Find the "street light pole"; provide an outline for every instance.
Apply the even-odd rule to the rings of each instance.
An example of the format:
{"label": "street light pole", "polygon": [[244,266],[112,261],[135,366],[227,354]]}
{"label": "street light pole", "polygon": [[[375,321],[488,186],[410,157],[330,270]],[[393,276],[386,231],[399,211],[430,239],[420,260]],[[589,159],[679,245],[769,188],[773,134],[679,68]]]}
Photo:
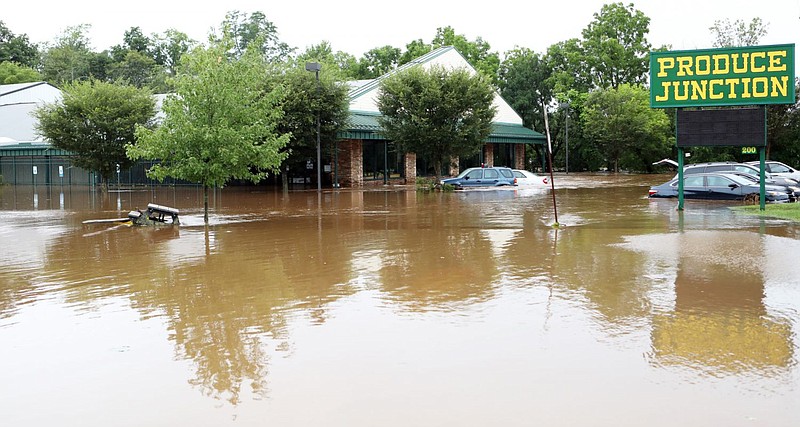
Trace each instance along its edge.
{"label": "street light pole", "polygon": [[[317,165],[317,191],[321,191],[321,156],[320,133],[320,109],[318,106],[316,117],[316,143]],[[317,93],[319,96],[320,88],[319,73],[321,69],[321,64],[316,62],[307,62],[305,66],[305,70],[315,72],[317,87]]]}
{"label": "street light pole", "polygon": [[565,166],[566,174],[570,173],[569,172],[569,150],[568,139],[569,111],[570,105],[567,101],[558,105],[563,108],[566,108],[565,125]]}

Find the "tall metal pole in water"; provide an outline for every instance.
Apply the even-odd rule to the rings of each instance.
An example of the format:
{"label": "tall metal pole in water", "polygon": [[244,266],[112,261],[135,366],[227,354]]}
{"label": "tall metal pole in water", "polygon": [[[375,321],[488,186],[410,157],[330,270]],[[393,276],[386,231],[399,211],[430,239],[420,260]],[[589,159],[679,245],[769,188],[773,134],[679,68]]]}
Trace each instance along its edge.
{"label": "tall metal pole in water", "polygon": [[549,129],[549,125],[546,107],[543,101],[542,103],[543,111],[547,141],[547,150],[549,165],[551,192],[553,200],[554,214],[555,223],[552,225],[555,227],[559,227],[560,225],[558,221],[557,208],[555,193],[553,173],[552,154],[551,141]]}
{"label": "tall metal pole in water", "polygon": [[[321,157],[320,134],[320,108],[318,105],[316,116],[316,144],[317,166],[317,191],[321,191]],[[317,87],[317,94],[319,97],[320,89],[319,73],[321,69],[321,64],[316,62],[308,62],[305,66],[305,70],[315,72]]]}

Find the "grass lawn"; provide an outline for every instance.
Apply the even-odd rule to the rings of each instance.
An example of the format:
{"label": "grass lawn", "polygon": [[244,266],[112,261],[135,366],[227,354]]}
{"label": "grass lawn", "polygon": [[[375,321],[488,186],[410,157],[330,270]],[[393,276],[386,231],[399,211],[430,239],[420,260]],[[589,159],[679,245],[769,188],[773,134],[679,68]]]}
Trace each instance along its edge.
{"label": "grass lawn", "polygon": [[733,207],[732,209],[744,214],[771,217],[785,219],[796,221],[800,221],[800,203],[786,203],[782,204],[767,204],[764,211],[760,211],[759,205],[752,205]]}

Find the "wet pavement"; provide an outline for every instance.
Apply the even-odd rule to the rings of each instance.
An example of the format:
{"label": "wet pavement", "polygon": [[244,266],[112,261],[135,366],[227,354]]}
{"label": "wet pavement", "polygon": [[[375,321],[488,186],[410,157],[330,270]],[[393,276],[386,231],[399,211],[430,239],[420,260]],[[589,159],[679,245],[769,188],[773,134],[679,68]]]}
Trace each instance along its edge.
{"label": "wet pavement", "polygon": [[[211,193],[210,226],[203,224],[202,191],[197,188],[153,188],[102,195],[76,187],[1,187],[0,199],[0,420],[8,426],[263,426],[531,426],[709,426],[800,426],[800,381],[798,328],[800,324],[800,279],[794,270],[800,250],[800,224],[748,216],[731,211],[732,203],[691,201],[678,213],[676,200],[648,200],[646,190],[669,176],[569,174],[556,177],[557,230],[551,192],[543,187],[423,194],[406,187],[283,192],[265,188],[228,188]],[[82,223],[86,220],[123,217],[151,202],[180,209],[182,226],[157,228]]]}

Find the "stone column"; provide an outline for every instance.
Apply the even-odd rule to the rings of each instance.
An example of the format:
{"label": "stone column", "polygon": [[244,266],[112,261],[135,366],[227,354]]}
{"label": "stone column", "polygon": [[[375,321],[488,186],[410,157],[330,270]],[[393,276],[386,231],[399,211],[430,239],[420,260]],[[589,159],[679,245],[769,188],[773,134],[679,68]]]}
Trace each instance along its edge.
{"label": "stone column", "polygon": [[493,151],[494,145],[490,143],[486,143],[483,148],[484,152],[484,166],[489,167],[493,167]]}
{"label": "stone column", "polygon": [[416,181],[416,153],[406,153],[404,157],[404,175],[406,184],[414,184]]}
{"label": "stone column", "polygon": [[341,187],[359,187],[363,186],[363,140],[344,140],[339,142],[339,176]]}
{"label": "stone column", "polygon": [[526,162],[525,159],[525,144],[514,144],[515,161],[514,168],[517,169],[525,169]]}

